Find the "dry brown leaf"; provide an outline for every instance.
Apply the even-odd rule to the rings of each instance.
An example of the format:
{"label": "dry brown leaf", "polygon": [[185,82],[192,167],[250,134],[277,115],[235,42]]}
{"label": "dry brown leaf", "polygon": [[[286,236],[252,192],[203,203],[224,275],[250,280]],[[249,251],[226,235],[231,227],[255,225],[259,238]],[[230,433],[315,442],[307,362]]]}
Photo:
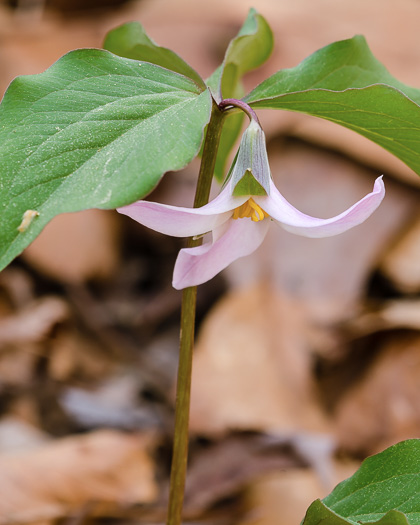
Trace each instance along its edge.
{"label": "dry brown leaf", "polygon": [[336,410],[337,433],[339,442],[343,448],[352,452],[361,452],[365,454],[372,454],[398,441],[409,438],[416,437],[420,434],[420,337],[416,334],[408,334],[402,335],[395,335],[389,338],[382,351],[365,375],[342,399],[339,403]]}
{"label": "dry brown leaf", "polygon": [[115,367],[115,362],[106,352],[102,351],[101,346],[91,341],[79,333],[69,330],[61,330],[56,336],[52,342],[52,348],[49,355],[48,366],[48,372],[50,377],[57,381],[63,382],[73,377],[81,377],[96,380],[100,379],[107,375]]}
{"label": "dry brown leaf", "polygon": [[48,276],[65,282],[80,283],[92,278],[106,278],[113,274],[117,266],[119,253],[118,240],[117,215],[103,210],[92,209],[76,213],[58,215],[50,222],[39,236],[23,253],[24,259],[37,269]]}
{"label": "dry brown leaf", "polygon": [[0,456],[0,525],[22,524],[62,517],[90,502],[109,503],[124,505],[152,502],[156,498],[157,489],[154,479],[153,463],[149,455],[149,450],[153,442],[150,435],[130,435],[112,431],[99,431],[88,435],[65,438],[32,451]]}
{"label": "dry brown leaf", "polygon": [[[247,509],[246,516],[238,525],[286,525],[295,525],[301,522],[309,506],[315,499],[325,497],[333,487],[323,486],[316,474],[312,470],[296,471],[278,472],[262,476],[251,484],[245,496]],[[352,475],[358,469],[359,464],[342,464],[336,463],[335,468],[334,484],[335,484]]]}
{"label": "dry brown leaf", "polygon": [[0,273],[0,286],[8,299],[9,307],[6,311],[0,313],[1,318],[15,309],[21,309],[27,306],[34,298],[34,283],[31,277],[26,270],[13,266],[9,266]]}
{"label": "dry brown leaf", "polygon": [[385,256],[382,261],[380,268],[384,274],[393,284],[400,291],[406,293],[415,293],[420,291],[420,215],[416,219],[411,222],[407,230],[403,232]]}
{"label": "dry brown leaf", "polygon": [[351,338],[359,338],[378,331],[398,329],[420,330],[420,299],[398,299],[384,302],[379,308],[374,310],[365,312],[343,325],[343,328]]}
{"label": "dry brown leaf", "polygon": [[309,430],[314,431],[327,431],[328,423],[317,401],[310,373],[311,359],[308,346],[307,321],[299,305],[274,291],[265,284],[234,292],[222,299],[208,316],[202,327],[196,349],[193,371],[192,388],[191,427],[193,431],[201,433],[217,433],[232,429],[251,429],[285,431]]}
{"label": "dry brown leaf", "polygon": [[63,300],[53,296],[48,296],[31,303],[25,308],[12,315],[0,319],[0,347],[9,344],[17,344],[37,342],[43,339],[48,333],[54,325],[68,317],[68,309],[67,305]]}
{"label": "dry brown leaf", "polygon": [[221,501],[239,492],[248,483],[263,472],[275,470],[290,470],[306,466],[306,462],[295,451],[291,442],[285,439],[283,443],[275,447],[271,446],[266,435],[240,433],[227,436],[222,440],[209,445],[192,459],[189,466],[185,494],[185,511],[188,516],[196,516],[201,514],[207,509]]}
{"label": "dry brown leaf", "polygon": [[2,385],[6,387],[11,386],[15,386],[26,387],[30,384],[34,377],[37,363],[43,352],[39,345],[33,344],[20,344],[17,346],[11,345],[1,349],[0,356],[0,381]]}

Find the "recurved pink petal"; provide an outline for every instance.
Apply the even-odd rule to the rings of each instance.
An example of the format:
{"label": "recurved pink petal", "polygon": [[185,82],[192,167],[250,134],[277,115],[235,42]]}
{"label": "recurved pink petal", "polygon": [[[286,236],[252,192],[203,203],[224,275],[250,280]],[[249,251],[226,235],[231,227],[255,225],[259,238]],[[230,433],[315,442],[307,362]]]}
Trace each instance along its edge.
{"label": "recurved pink petal", "polygon": [[246,201],[248,197],[233,197],[228,186],[220,194],[205,206],[198,208],[191,208],[179,207],[146,201],[139,201],[124,207],[118,208],[117,211],[128,216],[143,225],[161,233],[177,237],[185,237],[202,234],[210,231],[226,222],[232,214],[232,210]]}
{"label": "recurved pink petal", "polygon": [[285,229],[293,233],[308,237],[325,237],[339,234],[365,221],[376,209],[381,202],[385,194],[384,184],[381,176],[375,180],[373,191],[342,213],[332,218],[326,219],[315,218],[307,215],[299,211],[290,204],[281,194],[277,189],[272,181],[270,183],[270,195],[262,197],[254,197],[255,202],[268,214]]}
{"label": "recurved pink petal", "polygon": [[250,254],[258,248],[264,239],[269,226],[269,220],[253,222],[249,218],[235,220],[231,219],[213,233],[213,242],[206,243],[198,247],[182,249],[179,254],[175,264],[173,283],[174,288],[180,289],[201,284],[209,280],[234,261],[239,258]]}

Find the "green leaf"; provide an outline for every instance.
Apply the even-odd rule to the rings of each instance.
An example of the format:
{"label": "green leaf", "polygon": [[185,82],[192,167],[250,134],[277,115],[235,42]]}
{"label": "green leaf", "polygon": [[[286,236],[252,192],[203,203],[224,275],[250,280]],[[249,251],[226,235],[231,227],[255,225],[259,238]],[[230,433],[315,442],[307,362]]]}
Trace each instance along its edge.
{"label": "green leaf", "polygon": [[[201,92],[196,83],[186,77],[155,65],[121,58],[102,50],[76,50],[64,56],[44,73],[18,78],[9,86],[0,108],[0,268],[4,267],[36,237],[47,223],[57,214],[89,208],[113,208],[127,204],[143,197],[155,187],[164,172],[181,169],[192,160],[199,150],[204,128],[210,119],[211,97],[208,90]],[[31,220],[19,230],[24,213],[32,209]]]}
{"label": "green leaf", "polygon": [[255,108],[266,108],[281,109],[302,112],[329,120],[353,130],[377,143],[401,159],[416,172],[420,174],[420,90],[407,86],[395,79],[371,53],[363,37],[357,36],[352,39],[334,43],[313,54],[295,68],[279,71],[256,87],[244,100]]}
{"label": "green leaf", "polygon": [[[228,46],[223,62],[206,82],[212,91],[215,98],[218,102],[223,98],[240,98],[244,95],[244,91],[241,80],[244,74],[262,65],[271,54],[273,46],[273,36],[270,27],[262,15],[257,13],[255,9],[250,9],[248,16],[239,32]],[[225,173],[227,159],[240,133],[244,118],[243,112],[237,112],[230,115],[225,119],[216,162],[215,175],[219,183],[223,178]]]}
{"label": "green leaf", "polygon": [[188,77],[195,81],[201,88],[205,88],[205,83],[198,73],[174,52],[167,48],[159,46],[151,39],[147,35],[142,25],[138,22],[131,22],[122,25],[110,31],[107,35],[104,42],[104,48],[119,56],[136,60],[145,61],[155,64]]}
{"label": "green leaf", "polygon": [[273,48],[273,37],[271,29],[264,17],[257,13],[255,9],[251,8],[243,25],[236,37],[231,41],[226,51],[223,63],[221,64],[207,81],[207,85],[211,88],[215,95],[216,99],[236,97],[238,91],[238,85],[243,75],[248,72],[260,66],[267,60],[271,53]]}
{"label": "green leaf", "polygon": [[420,440],[414,439],[399,443],[374,456],[365,460],[359,469],[353,476],[339,484],[324,500],[317,500],[311,504],[301,525],[338,525],[353,524],[398,525],[420,525]]}

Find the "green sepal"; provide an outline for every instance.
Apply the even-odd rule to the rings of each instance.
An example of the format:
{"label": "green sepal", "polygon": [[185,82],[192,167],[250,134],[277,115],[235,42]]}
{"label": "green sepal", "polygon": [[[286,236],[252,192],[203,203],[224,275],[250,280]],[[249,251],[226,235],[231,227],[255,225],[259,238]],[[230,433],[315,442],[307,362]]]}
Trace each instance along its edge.
{"label": "green sepal", "polygon": [[244,175],[239,181],[236,185],[232,193],[233,196],[244,196],[248,195],[257,196],[266,196],[267,192],[255,178],[252,174],[251,171],[247,170]]}

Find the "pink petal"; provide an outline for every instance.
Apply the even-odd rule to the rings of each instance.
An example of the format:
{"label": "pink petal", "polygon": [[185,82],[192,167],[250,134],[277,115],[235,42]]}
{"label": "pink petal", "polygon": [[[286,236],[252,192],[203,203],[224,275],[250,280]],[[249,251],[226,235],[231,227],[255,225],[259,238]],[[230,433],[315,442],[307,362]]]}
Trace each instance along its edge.
{"label": "pink petal", "polygon": [[213,242],[209,242],[198,247],[182,249],[179,254],[175,266],[172,287],[179,289],[198,285],[208,281],[234,261],[239,258],[250,254],[258,248],[264,239],[268,229],[270,221],[267,220],[256,222],[246,219],[231,220],[214,232]]}
{"label": "pink petal", "polygon": [[254,197],[255,202],[276,221],[277,221],[287,230],[293,233],[308,237],[325,237],[335,235],[344,232],[353,227],[365,221],[379,205],[384,197],[385,193],[384,183],[381,176],[375,180],[374,188],[372,192],[368,194],[344,212],[330,219],[321,219],[312,217],[302,213],[292,206],[279,192],[272,181],[270,185],[270,195],[262,197]]}
{"label": "pink petal", "polygon": [[200,208],[190,208],[178,207],[145,201],[139,201],[124,207],[116,209],[117,211],[130,217],[141,224],[152,229],[165,234],[177,237],[185,237],[203,234],[212,230],[227,221],[232,214],[231,211],[245,202],[248,197],[232,197],[230,189],[227,185],[222,192],[214,199],[206,205]]}

